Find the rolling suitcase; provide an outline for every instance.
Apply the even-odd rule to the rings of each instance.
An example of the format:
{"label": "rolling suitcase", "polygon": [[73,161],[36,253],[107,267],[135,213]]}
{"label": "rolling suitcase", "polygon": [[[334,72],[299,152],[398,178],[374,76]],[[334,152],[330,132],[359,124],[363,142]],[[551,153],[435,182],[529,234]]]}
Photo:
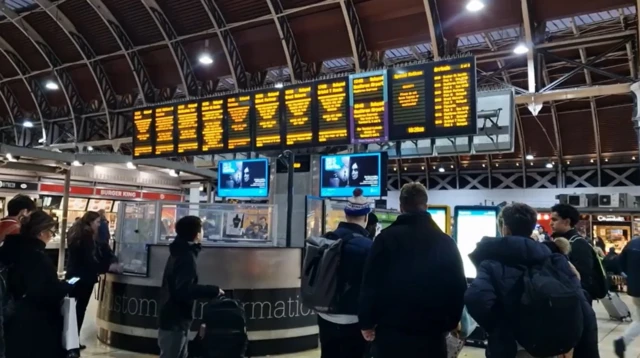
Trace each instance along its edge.
{"label": "rolling suitcase", "polygon": [[622,321],[627,320],[631,320],[631,313],[627,305],[623,302],[618,294],[614,292],[612,293],[610,292],[605,298],[601,300],[607,312],[612,320]]}

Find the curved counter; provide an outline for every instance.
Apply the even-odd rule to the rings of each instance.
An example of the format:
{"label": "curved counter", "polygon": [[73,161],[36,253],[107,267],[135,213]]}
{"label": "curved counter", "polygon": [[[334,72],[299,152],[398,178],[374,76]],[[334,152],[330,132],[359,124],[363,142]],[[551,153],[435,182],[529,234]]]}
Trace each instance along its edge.
{"label": "curved counter", "polygon": [[[299,294],[302,250],[298,248],[253,247],[203,247],[197,261],[200,284],[215,284],[225,290],[227,295],[244,302],[249,340],[248,356],[261,356],[292,353],[313,349],[318,346],[318,331],[315,313],[301,305]],[[169,253],[168,245],[150,245],[148,277],[108,274],[99,287],[100,294],[97,321],[99,340],[112,347],[147,354],[157,354],[157,319],[159,307],[159,297],[163,272]],[[207,301],[197,301],[193,308],[195,321],[191,329],[191,339],[195,335]]]}

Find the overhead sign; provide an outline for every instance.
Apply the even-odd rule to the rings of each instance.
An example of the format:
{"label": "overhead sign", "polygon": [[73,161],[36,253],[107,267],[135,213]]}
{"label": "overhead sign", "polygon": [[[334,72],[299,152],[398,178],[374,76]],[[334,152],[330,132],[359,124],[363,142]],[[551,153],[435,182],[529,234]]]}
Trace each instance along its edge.
{"label": "overhead sign", "polygon": [[597,218],[598,221],[611,222],[623,222],[628,221],[628,219],[622,216],[606,215],[598,215]]}
{"label": "overhead sign", "polygon": [[27,182],[5,181],[0,181],[0,188],[3,189],[19,190],[30,191],[38,191],[38,184],[36,183]]}

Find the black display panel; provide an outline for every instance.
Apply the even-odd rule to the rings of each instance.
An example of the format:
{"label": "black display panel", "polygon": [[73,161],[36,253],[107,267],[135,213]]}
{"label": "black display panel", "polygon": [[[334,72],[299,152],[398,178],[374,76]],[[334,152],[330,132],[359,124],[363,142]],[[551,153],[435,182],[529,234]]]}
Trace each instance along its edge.
{"label": "black display panel", "polygon": [[396,68],[389,70],[390,86],[389,86],[391,102],[390,115],[390,140],[396,140],[426,137],[428,125],[426,105],[426,65],[419,65],[406,68]]}
{"label": "black display panel", "polygon": [[226,143],[225,116],[225,102],[224,98],[216,98],[218,99],[204,100],[200,102],[201,114],[200,118],[201,122],[201,148],[203,153],[213,153],[224,152],[226,148],[225,143]]}
{"label": "black display panel", "polygon": [[253,103],[252,102],[252,96],[248,94],[230,96],[226,98],[227,112],[228,132],[227,149],[230,151],[251,151],[253,146],[251,127],[251,119]]}
{"label": "black display panel", "polygon": [[348,77],[334,79],[321,81],[315,83],[317,103],[318,120],[317,141],[317,145],[334,145],[349,144],[350,140],[349,136],[348,105],[349,94]]}
{"label": "black display panel", "polygon": [[191,102],[185,104],[177,105],[175,110],[176,120],[177,144],[176,146],[178,155],[192,155],[198,153],[200,149],[199,137],[200,139],[199,118],[200,102]]}
{"label": "black display panel", "polygon": [[175,139],[175,106],[161,106],[154,109],[155,148],[154,153],[157,156],[168,156],[175,155],[176,150]]}
{"label": "black display panel", "polygon": [[253,94],[255,111],[254,137],[256,150],[280,149],[282,145],[281,114],[281,100],[280,98],[281,90],[277,89],[272,90],[258,91]]}
{"label": "black display panel", "polygon": [[311,147],[314,143],[314,125],[317,121],[317,117],[316,113],[313,109],[313,98],[314,96],[313,87],[310,83],[305,85],[288,88],[284,90],[284,121],[285,145],[288,147]]}
{"label": "black display panel", "polygon": [[152,133],[153,113],[153,109],[145,109],[143,110],[138,110],[133,112],[133,121],[134,127],[133,144],[134,148],[133,153],[133,157],[141,157],[153,155],[153,137]]}
{"label": "black display panel", "polygon": [[350,75],[351,90],[350,97],[350,111],[351,143],[356,144],[388,141],[388,135],[387,82],[387,70],[380,70],[382,71],[369,72]]}

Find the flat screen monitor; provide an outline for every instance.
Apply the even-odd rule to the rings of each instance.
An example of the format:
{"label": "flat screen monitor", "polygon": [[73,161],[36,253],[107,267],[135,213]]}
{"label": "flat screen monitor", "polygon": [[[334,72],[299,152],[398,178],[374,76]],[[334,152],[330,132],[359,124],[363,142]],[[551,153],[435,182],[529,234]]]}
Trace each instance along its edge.
{"label": "flat screen monitor", "polygon": [[351,197],[355,188],[361,188],[363,191],[363,196],[374,197],[378,197],[382,195],[383,187],[383,179],[381,175],[381,169],[383,166],[383,157],[382,153],[364,153],[360,154],[329,155],[321,157],[321,174],[320,197]]}
{"label": "flat screen monitor", "polygon": [[267,159],[248,159],[246,160],[220,160],[218,166],[218,187],[217,196],[222,197],[249,198],[267,197],[269,190],[269,164]]}
{"label": "flat screen monitor", "polygon": [[447,209],[444,207],[429,207],[427,211],[428,211],[434,221],[442,231],[442,232],[447,233],[449,232],[447,223],[448,222],[447,217]]}
{"label": "flat screen monitor", "polygon": [[478,242],[484,237],[499,237],[497,221],[499,211],[498,207],[471,206],[467,207],[462,207],[456,206],[454,212],[454,219],[455,225],[454,236],[463,261],[465,274],[467,278],[476,278],[476,269],[469,258],[469,254],[474,251]]}

